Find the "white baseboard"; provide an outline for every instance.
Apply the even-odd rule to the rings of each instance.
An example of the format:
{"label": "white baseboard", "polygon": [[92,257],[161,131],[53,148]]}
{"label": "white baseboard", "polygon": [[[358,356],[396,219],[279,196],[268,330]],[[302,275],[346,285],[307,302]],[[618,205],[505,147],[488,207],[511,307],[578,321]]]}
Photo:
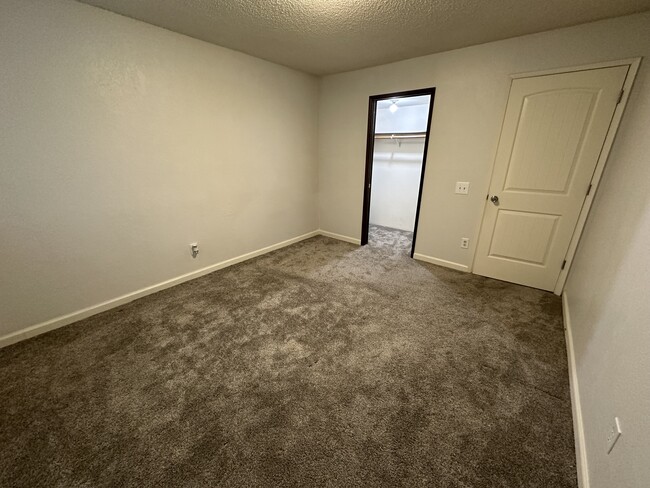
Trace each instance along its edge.
{"label": "white baseboard", "polygon": [[417,253],[414,253],[413,257],[418,260],[430,263],[449,268],[465,272],[469,272],[469,266],[445,260]]}
{"label": "white baseboard", "polygon": [[576,460],[578,483],[579,488],[589,488],[588,464],[587,463],[583,421],[582,416],[577,373],[575,358],[575,352],[573,344],[571,324],[568,300],[566,292],[562,293],[562,303],[568,361],[571,398],[573,418],[573,426],[575,442]]}
{"label": "white baseboard", "polygon": [[[271,245],[212,265],[165,281],[103,302],[20,330],[0,337],[0,348],[13,344],[18,342],[70,324],[102,312],[125,304],[137,299],[202,276],[218,270],[253,258],[290,245],[315,236],[320,235],[355,244],[360,246],[360,239],[347,236],[319,229],[300,236]],[[419,260],[466,272],[470,270],[464,265],[416,253],[414,257]]]}
{"label": "white baseboard", "polygon": [[99,313],[122,305],[137,299],[213,272],[293,244],[320,234],[321,232],[317,230],[263,248],[212,265],[124,295],[38,324],[20,330],[0,337],[0,348],[5,347],[18,342],[70,324]]}
{"label": "white baseboard", "polygon": [[347,236],[327,231],[321,229],[318,234],[328,237],[343,241],[352,243],[358,245],[360,245],[360,239]]}

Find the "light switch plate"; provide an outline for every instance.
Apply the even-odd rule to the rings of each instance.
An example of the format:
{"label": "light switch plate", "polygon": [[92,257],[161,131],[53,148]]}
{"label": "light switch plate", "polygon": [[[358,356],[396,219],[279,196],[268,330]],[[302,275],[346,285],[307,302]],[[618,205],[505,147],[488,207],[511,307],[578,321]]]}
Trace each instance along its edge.
{"label": "light switch plate", "polygon": [[456,182],[455,193],[458,194],[468,194],[470,182]]}

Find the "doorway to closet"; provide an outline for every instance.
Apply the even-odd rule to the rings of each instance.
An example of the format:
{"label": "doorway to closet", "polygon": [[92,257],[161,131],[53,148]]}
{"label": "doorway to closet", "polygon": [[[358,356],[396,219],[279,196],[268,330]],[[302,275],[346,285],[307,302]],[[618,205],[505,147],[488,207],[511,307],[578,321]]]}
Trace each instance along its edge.
{"label": "doorway to closet", "polygon": [[428,144],[435,88],[428,88],[419,90],[371,96],[369,104],[368,126],[361,243],[393,248],[397,252],[403,251],[413,257],[415,246]]}

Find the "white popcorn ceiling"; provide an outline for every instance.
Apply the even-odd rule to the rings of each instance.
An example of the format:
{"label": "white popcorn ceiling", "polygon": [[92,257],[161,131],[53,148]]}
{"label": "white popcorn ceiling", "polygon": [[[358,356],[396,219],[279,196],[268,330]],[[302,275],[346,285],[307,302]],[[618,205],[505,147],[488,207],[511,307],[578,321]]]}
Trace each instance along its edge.
{"label": "white popcorn ceiling", "polygon": [[84,3],[96,6],[164,28],[306,72],[319,75],[337,73],[467,46],[646,10],[650,10],[650,0],[79,0]]}

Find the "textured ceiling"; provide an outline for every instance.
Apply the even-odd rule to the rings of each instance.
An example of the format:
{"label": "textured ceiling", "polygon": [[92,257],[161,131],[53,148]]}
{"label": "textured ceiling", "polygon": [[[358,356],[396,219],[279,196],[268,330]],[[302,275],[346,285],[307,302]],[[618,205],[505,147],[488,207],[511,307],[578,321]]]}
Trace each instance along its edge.
{"label": "textured ceiling", "polygon": [[316,75],[337,73],[457,48],[646,10],[650,10],[650,0],[79,0],[84,3],[96,6],[222,46]]}

